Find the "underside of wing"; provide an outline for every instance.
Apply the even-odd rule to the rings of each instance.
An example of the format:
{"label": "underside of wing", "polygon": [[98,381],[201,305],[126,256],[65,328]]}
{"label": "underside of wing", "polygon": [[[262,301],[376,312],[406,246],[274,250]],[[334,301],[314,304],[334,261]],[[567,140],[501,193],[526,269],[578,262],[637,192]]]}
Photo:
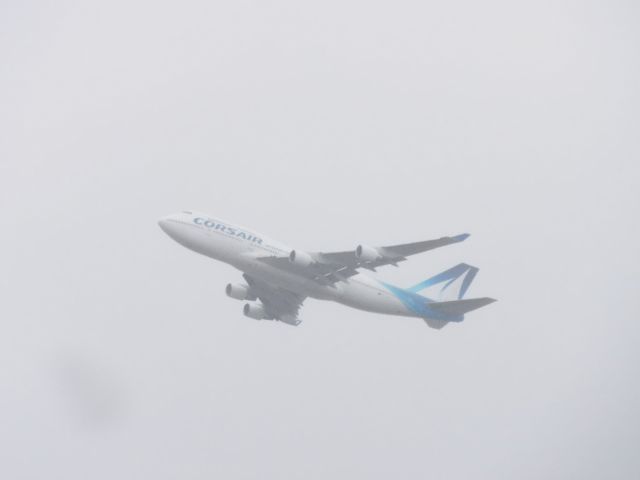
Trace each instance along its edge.
{"label": "underside of wing", "polygon": [[260,301],[264,307],[266,315],[265,319],[278,320],[295,326],[301,323],[298,317],[299,310],[306,298],[293,292],[277,287],[271,285],[254,277],[244,274],[243,276],[247,282],[251,290]]}
{"label": "underside of wing", "polygon": [[326,285],[330,285],[340,281],[347,281],[349,277],[357,274],[360,268],[375,271],[376,268],[387,265],[397,266],[398,262],[406,261],[406,257],[465,240],[470,235],[462,234],[456,236],[405,244],[379,247],[371,247],[360,244],[355,250],[335,252],[318,252],[306,253],[298,252],[298,260],[295,251],[288,257],[261,257],[259,260],[278,268],[292,272]]}
{"label": "underside of wing", "polygon": [[313,254],[314,261],[306,265],[299,265],[290,261],[289,257],[261,257],[259,260],[270,265],[283,270],[291,272],[315,281],[324,285],[330,285],[339,281],[347,280],[350,277],[358,273],[357,266],[352,266],[333,261],[327,261],[322,258],[321,254]]}
{"label": "underside of wing", "polygon": [[316,254],[323,263],[343,266],[354,270],[358,268],[362,268],[373,270],[381,266],[390,265],[397,265],[397,263],[404,261],[410,256],[444,246],[463,241],[470,235],[463,234],[452,237],[443,237],[439,239],[397,245],[377,247],[371,247],[364,245],[359,245],[355,250],[339,252],[321,253]]}
{"label": "underside of wing", "polygon": [[405,257],[434,249],[463,241],[469,237],[467,233],[451,237],[444,237],[437,239],[405,244],[383,247],[382,250],[392,255],[403,256]]}

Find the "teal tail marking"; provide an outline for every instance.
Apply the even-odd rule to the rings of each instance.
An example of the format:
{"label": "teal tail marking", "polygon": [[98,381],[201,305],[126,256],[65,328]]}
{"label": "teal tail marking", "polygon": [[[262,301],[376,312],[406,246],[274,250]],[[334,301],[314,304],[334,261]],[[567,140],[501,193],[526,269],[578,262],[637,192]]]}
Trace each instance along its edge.
{"label": "teal tail marking", "polygon": [[462,299],[466,293],[469,287],[476,275],[479,269],[464,263],[461,263],[422,282],[407,289],[409,291],[415,293],[434,285],[445,283],[445,284],[440,291],[441,294],[455,281],[463,275],[466,275],[463,280],[457,295],[457,299]]}

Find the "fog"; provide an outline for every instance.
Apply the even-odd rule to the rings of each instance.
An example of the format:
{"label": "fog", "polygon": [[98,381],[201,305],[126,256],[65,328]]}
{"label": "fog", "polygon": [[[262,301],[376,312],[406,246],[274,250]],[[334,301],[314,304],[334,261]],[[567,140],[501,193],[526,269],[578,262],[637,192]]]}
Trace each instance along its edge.
{"label": "fog", "polygon": [[[2,216],[0,262],[0,476],[9,479],[211,479],[634,478],[640,476],[639,231],[639,8],[634,2],[283,2],[123,2],[7,2],[0,3],[0,201]],[[243,317],[241,303],[224,296],[225,284],[241,280],[241,272],[182,248],[157,227],[159,217],[190,208],[246,226],[302,250],[327,251],[410,242],[469,232],[467,241],[414,257],[397,268],[381,268],[377,277],[407,287],[462,261],[481,268],[468,294],[496,298],[498,302],[469,314],[465,321],[436,332],[417,319],[378,315],[308,298],[298,327]]]}

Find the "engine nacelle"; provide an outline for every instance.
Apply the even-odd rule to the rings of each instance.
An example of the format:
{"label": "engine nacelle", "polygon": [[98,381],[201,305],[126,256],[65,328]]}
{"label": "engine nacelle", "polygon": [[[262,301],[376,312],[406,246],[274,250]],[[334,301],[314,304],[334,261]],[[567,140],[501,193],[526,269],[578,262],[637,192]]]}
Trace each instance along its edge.
{"label": "engine nacelle", "polygon": [[301,251],[292,250],[289,256],[289,261],[292,263],[301,267],[306,267],[315,262],[313,259],[308,253]]}
{"label": "engine nacelle", "polygon": [[249,302],[244,305],[243,310],[244,315],[250,318],[257,320],[261,320],[265,318],[265,312],[264,305],[259,302]]}
{"label": "engine nacelle", "polygon": [[383,257],[378,250],[372,247],[364,245],[358,245],[355,251],[355,255],[359,262],[365,262],[374,261]]}
{"label": "engine nacelle", "polygon": [[240,300],[247,300],[250,296],[250,290],[248,286],[243,284],[230,284],[232,283],[226,285],[225,291],[226,295],[232,298]]}

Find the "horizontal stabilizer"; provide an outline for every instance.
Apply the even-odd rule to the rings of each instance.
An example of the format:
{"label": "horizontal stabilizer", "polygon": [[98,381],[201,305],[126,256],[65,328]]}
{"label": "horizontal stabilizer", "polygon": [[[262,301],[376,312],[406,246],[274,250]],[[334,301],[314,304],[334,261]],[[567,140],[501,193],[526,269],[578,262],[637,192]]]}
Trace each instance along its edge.
{"label": "horizontal stabilizer", "polygon": [[496,301],[495,299],[485,297],[479,298],[458,300],[441,302],[432,302],[428,304],[428,307],[448,315],[462,315],[470,311],[480,308]]}

